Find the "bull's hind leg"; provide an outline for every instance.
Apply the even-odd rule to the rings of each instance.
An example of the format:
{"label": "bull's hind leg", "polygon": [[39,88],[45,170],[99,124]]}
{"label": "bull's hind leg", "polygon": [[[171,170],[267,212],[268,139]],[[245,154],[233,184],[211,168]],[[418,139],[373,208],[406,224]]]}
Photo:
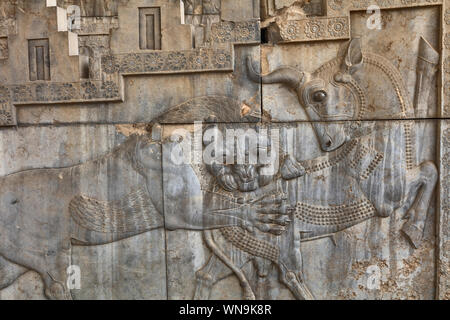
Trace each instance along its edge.
{"label": "bull's hind leg", "polygon": [[16,264],[10,262],[1,256],[0,257],[0,290],[4,289],[8,287],[14,283],[18,278],[28,271],[29,270],[25,268]]}
{"label": "bull's hind leg", "polygon": [[418,248],[422,241],[425,224],[432,197],[438,178],[438,170],[433,162],[428,161],[423,163],[419,166],[407,173],[407,181],[406,190],[408,198],[412,199],[412,204],[407,213],[408,221],[403,225],[402,230],[407,236],[415,247]]}

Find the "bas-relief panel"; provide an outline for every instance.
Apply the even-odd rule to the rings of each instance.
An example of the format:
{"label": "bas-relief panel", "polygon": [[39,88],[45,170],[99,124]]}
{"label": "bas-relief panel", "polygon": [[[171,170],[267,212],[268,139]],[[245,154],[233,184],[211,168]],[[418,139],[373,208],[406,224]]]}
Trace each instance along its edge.
{"label": "bas-relief panel", "polygon": [[[260,22],[258,1],[244,1],[238,15],[233,1],[184,1],[184,18],[176,2],[137,1],[98,1],[88,9],[83,1],[66,1],[57,5],[77,4],[84,7],[78,38],[87,72],[81,81],[53,82],[1,83],[2,123],[19,127],[1,131],[2,167],[1,225],[0,266],[0,298],[73,299],[417,299],[448,298],[447,120],[435,120],[445,114],[442,109],[440,61],[442,1],[420,1],[415,5],[394,0],[377,2],[381,7],[381,30],[367,28],[367,1],[339,2],[318,2],[263,1]],[[194,121],[206,121],[202,130],[270,129],[280,134],[262,140],[269,145],[235,145],[245,154],[257,154],[257,162],[237,165],[176,164],[172,155],[186,152],[180,146],[192,134]],[[140,50],[139,7],[161,6],[161,23],[172,23],[161,28],[161,50]],[[1,29],[1,68],[16,68],[20,57],[7,60],[25,37],[20,23]],[[271,149],[276,171],[264,175],[260,152]],[[48,44],[51,50],[66,34],[59,30],[59,15],[49,26],[39,25],[39,30],[58,26]],[[206,131],[200,131],[193,146],[202,152],[212,140]],[[81,270],[81,288],[70,289],[67,279],[74,275],[73,265]],[[49,67],[52,75],[59,73],[51,58]],[[228,148],[220,148],[214,154],[226,157]],[[260,24],[267,32],[260,47]],[[173,135],[183,128],[185,137]],[[14,10],[9,10],[8,19],[14,19]],[[160,33],[151,22],[153,35]],[[32,9],[42,6],[35,0]],[[68,54],[59,50],[58,58]],[[10,41],[15,31],[19,36]]]}

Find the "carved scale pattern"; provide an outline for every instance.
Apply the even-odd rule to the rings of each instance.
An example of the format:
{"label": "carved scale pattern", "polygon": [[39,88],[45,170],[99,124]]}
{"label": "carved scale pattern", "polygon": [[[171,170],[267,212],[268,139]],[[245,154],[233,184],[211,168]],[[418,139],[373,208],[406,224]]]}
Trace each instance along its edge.
{"label": "carved scale pattern", "polygon": [[211,28],[211,35],[207,42],[209,44],[232,42],[238,44],[244,44],[258,43],[259,45],[261,39],[260,34],[260,25],[259,21],[255,20],[256,21],[232,22],[226,22],[214,23]]}
{"label": "carved scale pattern", "polygon": [[[378,68],[388,76],[395,89],[399,103],[401,107],[401,117],[405,119],[409,117],[414,117],[414,111],[409,101],[407,92],[402,80],[401,76],[395,68],[390,66],[390,62],[383,57],[369,53],[365,53],[363,57],[365,63],[368,63]],[[412,140],[412,132],[414,123],[410,121],[407,121],[403,123],[405,131],[405,141],[406,159],[407,169],[410,170],[414,168],[415,164],[415,152]]]}
{"label": "carved scale pattern", "polygon": [[[321,158],[325,160],[309,163],[306,161],[301,163],[305,170],[306,174],[309,174],[319,172],[329,168],[335,167],[340,164],[356,170],[359,175],[359,179],[366,180],[378,166],[384,158],[384,155],[376,150],[367,148],[360,139],[354,139],[349,142],[341,149],[335,151],[333,155],[328,158],[327,157]],[[364,165],[364,161],[368,158],[373,158],[368,165]]]}
{"label": "carved scale pattern", "polygon": [[314,206],[303,203],[297,203],[295,209],[295,217],[301,221],[309,224],[321,226],[336,226],[351,225],[359,223],[376,216],[376,211],[372,204],[366,200],[363,201],[349,205],[345,205],[333,207],[328,207]]}
{"label": "carved scale pattern", "polygon": [[361,178],[363,179],[367,179],[381,162],[383,160],[384,156],[383,154],[379,153],[377,153],[375,157],[369,165],[367,169],[361,174]]}

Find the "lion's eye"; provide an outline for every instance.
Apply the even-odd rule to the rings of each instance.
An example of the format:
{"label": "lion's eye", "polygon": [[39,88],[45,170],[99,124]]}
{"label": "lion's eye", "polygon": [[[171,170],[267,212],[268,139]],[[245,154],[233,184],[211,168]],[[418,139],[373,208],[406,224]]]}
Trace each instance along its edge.
{"label": "lion's eye", "polygon": [[325,91],[321,90],[320,91],[316,91],[313,95],[313,98],[314,102],[321,102],[325,101],[327,97],[327,93]]}

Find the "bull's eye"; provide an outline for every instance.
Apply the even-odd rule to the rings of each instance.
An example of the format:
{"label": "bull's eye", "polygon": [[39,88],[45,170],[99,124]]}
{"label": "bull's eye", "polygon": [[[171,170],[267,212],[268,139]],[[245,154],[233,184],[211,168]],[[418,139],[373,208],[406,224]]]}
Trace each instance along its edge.
{"label": "bull's eye", "polygon": [[327,97],[327,93],[323,90],[318,91],[314,92],[313,97],[313,101],[318,103],[323,102],[325,101]]}

